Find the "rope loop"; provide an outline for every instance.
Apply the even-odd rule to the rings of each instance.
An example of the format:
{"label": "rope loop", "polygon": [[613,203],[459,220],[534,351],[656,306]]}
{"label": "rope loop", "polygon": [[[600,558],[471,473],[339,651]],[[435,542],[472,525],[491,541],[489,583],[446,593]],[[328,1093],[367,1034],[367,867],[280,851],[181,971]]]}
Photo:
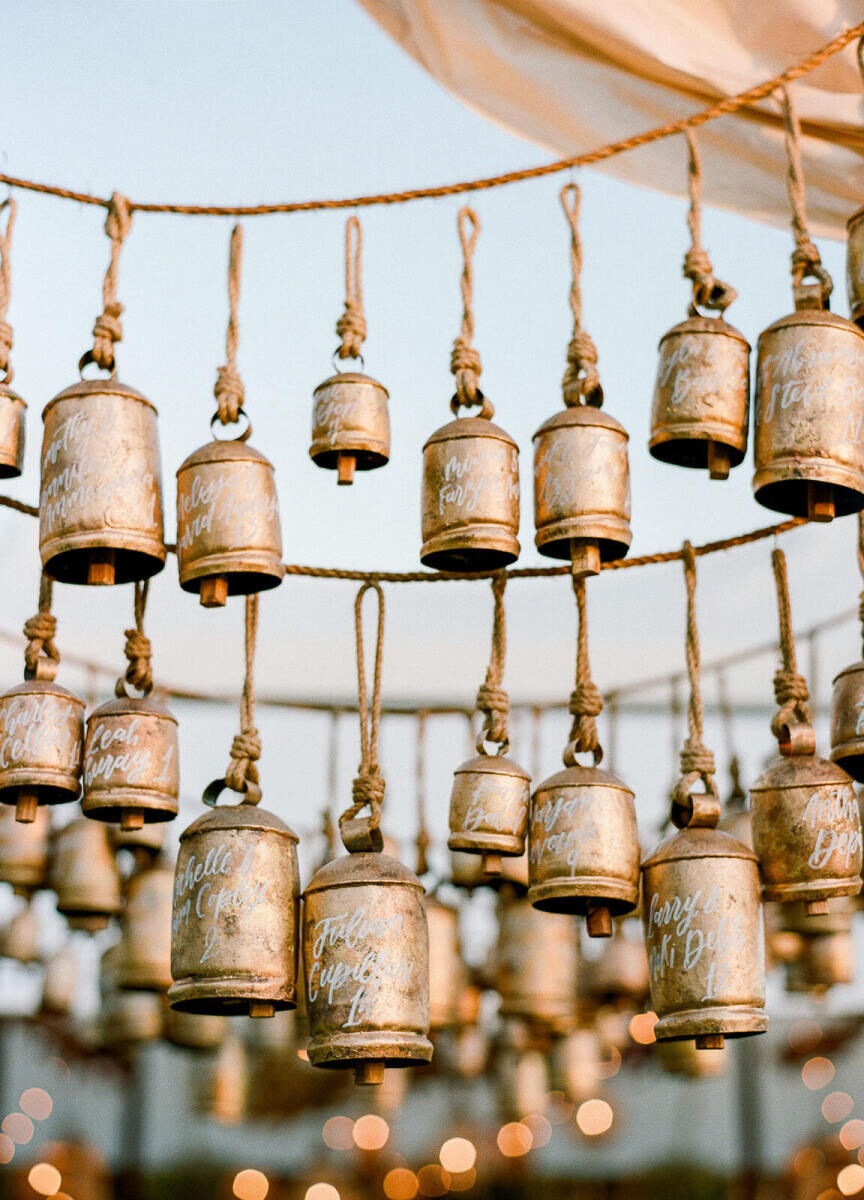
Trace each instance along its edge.
{"label": "rope loop", "polygon": [[217,378],[214,387],[218,420],[224,425],[236,423],[239,419],[245,400],[244,386],[236,362],[239,335],[238,312],[242,275],[243,245],[243,226],[238,224],[233,227],[230,240],[228,276],[229,318],[226,334],[226,363],[217,369]]}
{"label": "rope loop", "polygon": [[782,665],[774,675],[774,691],[778,709],[771,721],[771,730],[780,745],[781,753],[789,742],[789,730],[796,727],[809,732],[812,724],[808,707],[809,692],[805,678],[798,673],[794,635],[792,626],[787,567],[785,553],[776,547],[772,553],[772,563],[777,593],[779,636]]}
{"label": "rope loop", "polygon": [[125,674],[118,679],[115,688],[115,695],[119,698],[129,695],[127,686],[137,689],[145,696],[153,691],[152,662],[152,649],[150,641],[143,631],[143,622],[149,588],[149,580],[141,582],[137,580],[134,586],[134,607],[135,627],[125,630],[125,653],[128,663]]}
{"label": "rope loop", "polygon": [[576,676],[575,687],[570,697],[569,710],[573,718],[568,741],[563,757],[565,766],[575,766],[577,753],[593,753],[595,766],[602,760],[603,751],[598,738],[596,719],[603,709],[602,697],[591,676],[588,638],[586,584],[585,577],[571,574],[571,581],[576,601],[578,626],[577,633]]}
{"label": "rope loop", "polygon": [[509,745],[509,722],[510,704],[509,695],[503,687],[503,677],[506,659],[506,612],[504,601],[507,577],[505,572],[498,572],[492,577],[491,584],[493,596],[493,624],[490,656],[484,681],[478,689],[475,707],[484,717],[484,722],[476,742],[479,753],[486,754],[485,742],[497,743],[500,747],[498,753],[505,753]]}
{"label": "rope loop", "polygon": [[451,409],[457,416],[459,407],[481,407],[480,417],[490,420],[495,410],[479,388],[479,377],[482,372],[482,365],[479,353],[473,345],[474,329],[474,313],[473,308],[474,288],[473,260],[481,227],[479,218],[473,209],[466,205],[459,210],[457,221],[458,234],[463,254],[463,268],[460,281],[463,308],[460,332],[455,339],[451,353],[450,368],[455,380],[455,394],[451,401]]}
{"label": "rope loop", "polygon": [[254,722],[255,710],[254,663],[258,626],[259,596],[255,593],[246,597],[245,614],[245,675],[240,707],[240,731],[232,741],[230,761],[225,773],[224,784],[233,791],[244,794],[242,803],[257,804],[261,797],[259,772],[256,764],[261,755],[261,739]]}
{"label": "rope loop", "polygon": [[598,355],[596,347],[590,335],[582,328],[582,298],[581,294],[582,246],[578,223],[581,205],[581,189],[573,182],[565,185],[558,195],[570,229],[571,282],[569,300],[573,321],[573,329],[567,352],[567,365],[562,381],[563,398],[566,406],[571,407],[583,404],[600,407],[603,401],[603,393],[597,368]]}
{"label": "rope loop", "polygon": [[336,324],[336,332],[341,342],[336,352],[339,359],[357,359],[362,357],[362,346],[366,337],[367,327],[364,312],[362,286],[362,250],[363,240],[362,227],[356,215],[352,215],[346,220],[345,235],[345,299],[344,310]]}
{"label": "rope loop", "polygon": [[103,282],[103,311],[96,319],[93,328],[93,347],[91,353],[92,360],[102,370],[113,373],[116,369],[114,346],[123,339],[123,328],[121,320],[124,309],[117,297],[117,282],[120,253],[125,240],[132,228],[132,213],[130,201],[120,193],[114,192],[111,197],[103,230],[111,241],[110,260]]}
{"label": "rope loop", "polygon": [[26,620],[23,627],[23,633],[27,643],[24,656],[25,664],[25,679],[39,679],[53,681],[56,676],[60,661],[60,652],[54,640],[57,628],[56,618],[51,612],[53,587],[51,579],[43,571],[40,581],[38,612]]}
{"label": "rope loop", "polygon": [[6,208],[7,216],[5,228],[0,234],[0,370],[3,374],[2,383],[11,384],[14,375],[11,364],[11,353],[13,345],[13,332],[11,324],[6,320],[11,296],[11,243],[12,233],[17,213],[17,204],[13,197],[9,197],[0,204],[0,215]]}
{"label": "rope loop", "polygon": [[[791,91],[785,84],[780,87],[784,111],[785,143],[788,161],[787,189],[791,210],[791,221],[795,244],[791,257],[791,268],[796,308],[810,308],[827,309],[834,282],[827,270],[822,266],[820,253],[810,237],[807,223],[805,182],[803,174],[800,125]],[[803,281],[809,278],[817,280],[815,288],[807,288]]]}
{"label": "rope loop", "polygon": [[699,316],[699,307],[713,309],[722,315],[737,296],[736,290],[714,276],[712,262],[702,243],[701,229],[702,209],[702,160],[695,134],[688,128],[684,130],[688,148],[688,186],[690,202],[687,219],[691,242],[684,259],[682,274],[692,282],[692,296],[688,311],[691,317]]}
{"label": "rope loop", "polygon": [[[381,712],[381,688],[385,618],[385,601],[382,589],[377,580],[371,579],[363,583],[357,594],[354,607],[361,755],[358,771],[352,785],[352,804],[338,819],[343,843],[349,852],[365,850],[380,851],[382,844],[380,829],[385,783],[378,760],[378,746]],[[364,596],[371,591],[376,595],[378,607],[378,618],[371,701],[367,689],[362,610]],[[364,808],[369,810],[368,817],[357,819]]]}

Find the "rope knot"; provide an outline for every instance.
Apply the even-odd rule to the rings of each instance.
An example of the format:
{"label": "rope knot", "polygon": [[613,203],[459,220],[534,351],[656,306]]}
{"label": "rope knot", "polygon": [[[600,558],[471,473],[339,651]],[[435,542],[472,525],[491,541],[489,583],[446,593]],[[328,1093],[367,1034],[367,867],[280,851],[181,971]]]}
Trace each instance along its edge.
{"label": "rope knot", "polygon": [[106,216],[104,231],[113,242],[123,242],[131,230],[132,224],[132,217],[131,204],[128,198],[121,193],[113,192]]}
{"label": "rope knot", "polygon": [[121,317],[125,308],[118,300],[107,303],[101,314],[96,318],[93,329],[94,344],[92,353],[94,361],[102,370],[111,371],[114,367],[114,345],[123,340],[123,329]]}
{"label": "rope knot", "polygon": [[370,812],[370,823],[376,827],[380,822],[381,810],[386,788],[386,782],[381,774],[376,770],[372,773],[363,772],[357,775],[352,782],[352,805],[345,818],[357,816],[362,809],[369,808]]}
{"label": "rope knot", "polygon": [[708,748],[700,744],[693,744],[688,742],[683,746],[679,756],[680,768],[683,776],[697,775],[703,778],[714,775],[716,769],[714,755]]}
{"label": "rope knot", "polygon": [[582,397],[588,398],[600,389],[600,379],[597,367],[598,355],[595,343],[589,334],[583,329],[575,329],[568,346],[567,355],[567,364],[562,383],[563,396],[566,404],[572,406],[579,404]]}
{"label": "rope knot", "polygon": [[51,612],[41,611],[26,620],[23,629],[24,636],[28,641],[25,651],[25,667],[28,673],[35,672],[40,657],[44,656],[58,663],[60,657],[59,652],[53,640],[56,635],[57,625],[56,618]]}
{"label": "rope knot", "polygon": [[585,717],[595,718],[603,711],[603,700],[600,691],[591,679],[586,682],[579,683],[571,693],[568,707],[571,714],[574,718]]}
{"label": "rope knot", "polygon": [[13,343],[13,330],[11,324],[4,320],[0,319],[0,370],[6,372],[8,377],[10,370],[10,360]]}
{"label": "rope knot", "polygon": [[217,402],[219,420],[223,425],[237,422],[245,397],[244,385],[237,369],[232,363],[227,363],[217,369],[217,378],[214,388],[214,396]]}
{"label": "rope knot", "polygon": [[482,364],[479,351],[460,335],[454,341],[451,354],[450,369],[455,378],[457,395],[461,404],[471,406],[480,403],[479,394],[479,377],[482,372]]}
{"label": "rope knot", "polygon": [[247,790],[247,784],[257,785],[259,781],[259,773],[255,764],[261,755],[261,741],[257,729],[252,728],[235,735],[231,748],[231,760],[225,775],[225,783],[232,791],[243,792]]}
{"label": "rope knot", "polygon": [[346,301],[344,311],[336,323],[336,334],[342,341],[336,353],[340,359],[350,358],[355,359],[361,356],[362,346],[367,334],[367,324],[362,311],[354,303]]}
{"label": "rope knot", "polygon": [[501,745],[509,741],[508,719],[510,711],[510,702],[508,693],[501,687],[486,682],[479,687],[476,698],[476,707],[485,717],[482,735],[483,740],[497,743]]}
{"label": "rope knot", "polygon": [[125,695],[125,683],[148,695],[153,689],[152,667],[152,648],[149,638],[140,630],[136,628],[125,629],[126,640],[125,653],[129,664],[124,676],[117,683],[115,691],[119,698]]}
{"label": "rope knot", "polygon": [[789,705],[793,706],[806,703],[809,698],[809,691],[805,678],[796,672],[779,668],[774,675],[774,688],[775,698],[778,704],[783,707]]}

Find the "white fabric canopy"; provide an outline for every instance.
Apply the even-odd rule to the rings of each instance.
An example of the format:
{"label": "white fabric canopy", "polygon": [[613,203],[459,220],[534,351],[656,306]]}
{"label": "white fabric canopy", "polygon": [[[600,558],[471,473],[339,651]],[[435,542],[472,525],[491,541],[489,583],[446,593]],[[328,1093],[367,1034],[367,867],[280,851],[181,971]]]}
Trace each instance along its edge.
{"label": "white fabric canopy", "polygon": [[[864,18],[862,0],[600,0],[359,0],[397,42],[461,101],[562,158],[682,117],[777,75]],[[811,232],[841,238],[847,218],[864,203],[864,95],[854,43],[792,86],[802,127]],[[778,100],[770,98],[756,106],[711,122],[697,131],[704,159],[705,201],[774,224],[788,223],[782,122]],[[686,192],[686,149],[681,135],[607,159],[597,167],[629,181],[673,193]]]}

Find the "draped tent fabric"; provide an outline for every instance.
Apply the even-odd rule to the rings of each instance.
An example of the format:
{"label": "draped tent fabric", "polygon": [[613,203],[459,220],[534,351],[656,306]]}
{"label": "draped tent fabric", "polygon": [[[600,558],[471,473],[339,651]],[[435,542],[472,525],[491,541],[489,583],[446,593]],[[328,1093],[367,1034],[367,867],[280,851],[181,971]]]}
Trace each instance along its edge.
{"label": "draped tent fabric", "polygon": [[[588,0],[358,0],[365,10],[419,63],[456,97],[483,115],[559,157],[575,154],[690,114],[777,75],[862,19],[861,0]],[[801,122],[809,220],[814,234],[843,238],[848,217],[864,204],[864,84],[853,43],[791,86]],[[789,224],[785,185],[786,162],[779,98],[774,97],[700,127],[706,202],[770,224]],[[673,194],[686,194],[687,154],[683,136],[677,135],[597,163],[596,168],[631,182]]]}

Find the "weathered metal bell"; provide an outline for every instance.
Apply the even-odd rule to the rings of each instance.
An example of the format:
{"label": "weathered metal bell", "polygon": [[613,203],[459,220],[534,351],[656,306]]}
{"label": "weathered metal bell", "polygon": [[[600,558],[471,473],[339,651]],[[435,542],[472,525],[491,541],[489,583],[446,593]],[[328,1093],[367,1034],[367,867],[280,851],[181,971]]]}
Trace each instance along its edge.
{"label": "weathered metal bell", "polygon": [[595,1028],[581,1027],[553,1041],[550,1058],[550,1084],[553,1089],[561,1092],[571,1103],[579,1103],[597,1095],[602,1078],[602,1052],[600,1038]]}
{"label": "weathered metal bell", "polygon": [[141,852],[155,860],[162,850],[165,839],[166,824],[162,822],[153,822],[149,824],[145,822],[138,828],[124,829],[119,825],[110,825],[109,830],[110,841],[115,851],[124,850],[129,850],[137,857]]}
{"label": "weathered metal bell", "polygon": [[426,914],[428,930],[429,962],[429,1029],[436,1032],[457,1026],[460,1016],[460,1001],[466,982],[466,968],[461,954],[459,930],[459,911],[455,907],[445,904],[433,895],[426,900]]}
{"label": "weathered metal bell", "polygon": [[120,912],[123,905],[119,877],[106,826],[82,817],[74,820],[53,834],[50,877],[52,887],[57,895],[57,910],[66,917],[69,928],[94,933],[107,927],[112,916]]}
{"label": "weathered metal bell", "polygon": [[496,960],[497,989],[501,997],[500,1013],[504,1016],[520,1017],[534,1025],[555,1032],[564,1033],[572,1028],[576,1015],[579,949],[578,925],[569,913],[542,913],[526,899],[503,896],[499,902]]}
{"label": "weathered metal bell", "polygon": [[640,1008],[649,991],[648,967],[644,942],[641,937],[628,936],[627,927],[632,925],[638,929],[638,924],[635,920],[621,922],[614,938],[606,943],[600,956],[590,963],[587,973],[587,988],[592,999],[599,1003],[608,1003],[631,1008]]}
{"label": "weathered metal bell", "polygon": [[529,899],[535,907],[552,912],[578,913],[587,917],[588,936],[612,936],[612,917],[634,910],[638,898],[640,857],[633,792],[614,775],[596,766],[584,766],[574,763],[539,784],[532,797],[529,833]]}
{"label": "weathered metal bell", "polygon": [[180,585],[185,591],[198,593],[204,607],[223,607],[229,595],[246,595],[277,587],[283,579],[282,542],[274,468],[266,457],[241,439],[214,440],[188,456],[177,471],[177,553]]}
{"label": "weathered metal bell", "polygon": [[529,1115],[541,1115],[548,1104],[549,1080],[546,1058],[541,1050],[505,1045],[497,1051],[496,1060],[499,1109],[504,1121],[518,1121]]}
{"label": "weathered metal bell", "polygon": [[25,414],[27,406],[24,400],[5,382],[0,382],[0,478],[12,478],[22,474],[25,445]]}
{"label": "weathered metal bell", "polygon": [[[523,894],[528,890],[528,864],[527,851],[519,856],[505,856],[501,859],[500,870],[495,873],[488,872],[485,867],[485,861],[490,857],[464,851],[451,851],[449,856],[450,866],[449,881],[456,887],[471,891],[476,887],[483,886],[498,890],[502,888],[514,888]],[[493,865],[499,865],[493,861]]]}
{"label": "weathered metal bell", "polygon": [[852,921],[857,905],[853,897],[841,896],[827,902],[827,912],[811,916],[807,914],[806,905],[799,902],[779,906],[779,927],[784,934],[798,939],[797,952],[785,960],[785,987],[788,992],[822,994],[834,985],[853,982],[855,971],[855,954],[852,936]]}
{"label": "weathered metal bell", "polygon": [[181,836],[175,876],[172,928],[171,970],[175,981],[168,992],[171,1006],[192,1013],[270,1017],[278,1009],[293,1008],[296,1002],[299,896],[297,837],[279,817],[249,803],[216,807],[189,826]]}
{"label": "weathered metal bell", "polygon": [[79,584],[119,584],[145,579],[161,571],[165,561],[157,410],[143,395],[112,377],[93,381],[81,380],[55,397],[44,409],[40,502],[40,554],[46,574],[60,582]]}
{"label": "weathered metal bell", "polygon": [[616,419],[592,404],[569,406],[549,419],[534,433],[534,491],[535,543],[541,555],[572,561],[581,574],[597,574],[602,563],[625,557],[631,541],[630,520],[630,488],[626,430]]}
{"label": "weathered metal bell", "polygon": [[177,721],[169,711],[150,696],[135,698],[123,696],[96,708],[88,717],[84,751],[82,811],[100,821],[117,822],[125,829],[173,819],[178,810],[179,779]]}
{"label": "weathered metal bell", "polygon": [[683,1075],[691,1079],[713,1078],[723,1074],[727,1070],[729,1059],[729,1050],[727,1046],[709,1051],[699,1049],[694,1041],[660,1041],[652,1048],[663,1071],[668,1074]]}
{"label": "weathered metal bell", "polygon": [[330,377],[316,388],[313,398],[312,439],[309,455],[319,467],[337,470],[338,484],[352,484],[355,470],[370,470],[386,465],[390,456],[390,427],[387,390],[375,380],[361,373],[345,372]]}
{"label": "weathered metal bell", "polygon": [[860,325],[864,322],[864,207],[854,213],[847,223],[847,288],[851,319]]}
{"label": "weathered metal bell", "polygon": [[864,782],[864,661],[859,661],[839,673],[833,681],[831,716],[831,758],[857,782]]}
{"label": "weathered metal bell", "polygon": [[59,1016],[68,1016],[73,1009],[78,985],[78,961],[73,947],[67,944],[49,958],[46,963],[42,989],[40,1012],[48,1015]]}
{"label": "weathered metal bell", "polygon": [[49,846],[50,819],[47,807],[38,809],[33,823],[17,822],[14,810],[7,805],[0,805],[0,881],[11,885],[17,894],[27,896],[47,885]]}
{"label": "weathered metal bell", "polygon": [[39,942],[40,932],[38,916],[28,901],[11,919],[0,937],[0,954],[23,964],[31,964],[39,960]]}
{"label": "weathered metal bell", "polygon": [[500,874],[503,868],[502,857],[516,857],[524,854],[530,794],[530,775],[516,763],[504,756],[480,754],[461,764],[455,771],[450,801],[448,849],[482,856],[482,874]]}
{"label": "weathered metal bell", "polygon": [[232,1031],[222,1041],[211,1073],[202,1090],[201,1103],[203,1109],[212,1119],[223,1125],[233,1125],[241,1122],[246,1114],[250,1081],[248,1057],[244,1041]]}
{"label": "weathered metal bell", "polygon": [[769,326],[759,337],[755,401],[753,490],[757,501],[769,509],[818,521],[828,521],[864,508],[864,441],[859,413],[859,400],[864,391],[864,333],[847,319],[820,309],[803,308]]}
{"label": "weathered metal bell", "polygon": [[118,961],[116,976],[117,986],[121,988],[166,992],[172,983],[171,964],[172,903],[174,876],[171,867],[155,865],[136,872],[129,882],[121,923],[121,944],[124,950]]}
{"label": "weathered metal bell", "polygon": [[777,757],[751,787],[753,843],[759,859],[765,900],[808,902],[814,912],[824,911],[824,902],[833,896],[856,895],[861,891],[862,837],[859,808],[851,778],[838,766],[811,753],[800,753]]}
{"label": "weathered metal bell", "polygon": [[219,1016],[184,1012],[165,1004],[162,1036],[173,1045],[187,1049],[207,1051],[217,1049],[226,1036],[228,1027],[226,1018]]}
{"label": "weathered metal bell", "polygon": [[308,1047],[309,1061],[319,1067],[354,1068],[358,1083],[380,1083],[385,1067],[421,1065],[432,1058],[432,1046],[426,1035],[429,1027],[429,949],[423,885],[409,869],[383,853],[355,852],[335,859],[317,871],[303,893],[303,959],[311,1040]]}
{"label": "weathered metal bell", "polygon": [[35,820],[38,806],[72,802],[79,798],[82,765],[84,702],[63,687],[47,680],[33,679],[19,684],[0,695],[0,802],[16,806],[16,820],[29,823]]}
{"label": "weathered metal bell", "polygon": [[653,400],[649,449],[652,456],[660,461],[680,466],[708,470],[712,479],[726,479],[731,468],[742,462],[747,446],[749,405],[749,345],[744,337],[722,318],[694,315],[670,329],[659,342],[660,359]]}
{"label": "weathered metal bell", "polygon": [[659,1018],[654,1030],[658,1041],[694,1038],[698,1048],[713,1049],[722,1046],[724,1037],[739,1037],[764,1032],[767,1027],[764,1005],[764,940],[756,855],[741,843],[716,829],[690,826],[664,839],[643,862],[643,913],[652,1005]]}
{"label": "weathered metal bell", "polygon": [[101,1005],[100,1016],[101,1036],[104,1043],[110,1049],[124,1049],[139,1043],[159,1039],[162,1030],[163,1004],[161,997],[155,992],[118,989],[116,981],[116,973],[124,953],[122,943],[115,943],[103,953],[100,965],[100,983]]}

